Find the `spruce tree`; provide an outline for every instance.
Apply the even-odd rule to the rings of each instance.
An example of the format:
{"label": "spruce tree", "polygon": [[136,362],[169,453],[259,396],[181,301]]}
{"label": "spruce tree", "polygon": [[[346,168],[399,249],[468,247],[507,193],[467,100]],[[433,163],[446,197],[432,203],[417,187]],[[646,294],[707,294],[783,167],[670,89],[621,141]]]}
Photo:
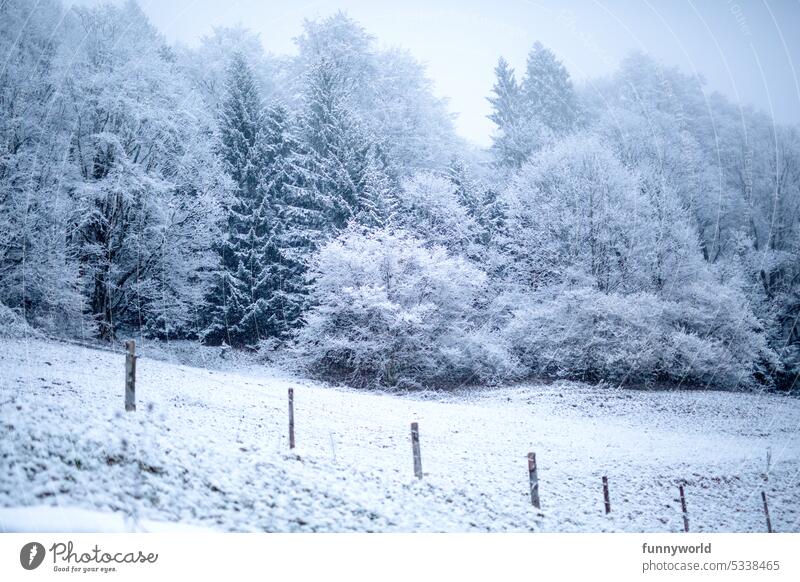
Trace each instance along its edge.
{"label": "spruce tree", "polygon": [[220,257],[220,270],[217,283],[210,297],[210,321],[203,335],[204,342],[212,344],[227,343],[233,346],[254,345],[263,334],[267,317],[264,296],[263,254],[265,250],[270,219],[260,183],[264,163],[265,149],[262,144],[263,110],[255,78],[243,55],[237,53],[233,57],[227,73],[225,92],[219,116],[219,155],[226,171],[234,183],[234,190],[227,206],[227,234],[218,246]]}
{"label": "spruce tree", "polygon": [[297,242],[303,241],[309,253],[330,237],[340,233],[352,220],[373,226],[384,222],[387,209],[386,196],[391,187],[391,181],[384,158],[348,109],[348,96],[349,86],[329,60],[323,58],[310,68],[303,98],[303,110],[299,119],[300,148],[294,158],[293,168],[296,179],[289,188]]}
{"label": "spruce tree", "polygon": [[492,89],[492,95],[488,99],[492,106],[492,111],[488,117],[497,127],[491,148],[498,166],[517,170],[543,143],[550,139],[550,131],[526,105],[521,85],[517,82],[513,68],[501,56],[495,69],[495,83]]}
{"label": "spruce tree", "polygon": [[302,322],[302,317],[307,301],[305,289],[305,265],[296,252],[297,247],[306,248],[301,232],[306,216],[302,211],[291,204],[293,188],[301,190],[302,176],[297,169],[297,158],[300,147],[295,137],[287,111],[282,105],[276,104],[266,109],[261,142],[264,154],[264,166],[260,184],[260,188],[266,236],[263,246],[261,278],[258,285],[258,296],[263,297],[261,309],[267,316],[263,332],[267,338],[286,339]]}
{"label": "spruce tree", "polygon": [[494,70],[496,79],[492,89],[492,96],[487,98],[492,106],[492,113],[488,116],[500,129],[505,128],[518,122],[520,115],[520,88],[513,69],[504,58],[500,57]]}
{"label": "spruce tree", "polygon": [[562,135],[574,129],[579,117],[578,101],[568,72],[552,51],[537,41],[528,55],[525,75],[521,88],[525,115],[541,123],[556,135]]}

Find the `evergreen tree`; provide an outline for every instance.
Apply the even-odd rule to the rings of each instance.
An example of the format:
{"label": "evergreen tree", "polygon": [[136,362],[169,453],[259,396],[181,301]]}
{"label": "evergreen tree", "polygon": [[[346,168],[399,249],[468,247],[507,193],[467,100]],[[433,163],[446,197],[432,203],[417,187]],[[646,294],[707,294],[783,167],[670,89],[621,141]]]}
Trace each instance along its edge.
{"label": "evergreen tree", "polygon": [[382,224],[388,211],[386,197],[391,187],[391,180],[382,156],[347,107],[349,86],[329,59],[321,58],[309,71],[306,91],[303,97],[303,109],[299,121],[299,128],[301,144],[294,158],[293,168],[296,179],[290,186],[291,200],[296,241],[305,245],[307,251],[311,252],[331,236],[338,234],[353,220],[369,225]]}
{"label": "evergreen tree", "polygon": [[370,228],[380,228],[386,225],[394,211],[395,187],[387,166],[387,162],[377,146],[373,146],[368,150],[360,186],[359,211],[355,218],[357,223]]}
{"label": "evergreen tree", "polygon": [[568,72],[551,50],[536,42],[528,55],[525,76],[522,83],[521,90],[524,103],[524,114],[539,122],[557,135],[562,135],[573,129],[578,121],[579,113],[577,98]]}
{"label": "evergreen tree", "polygon": [[520,167],[540,146],[551,138],[549,128],[527,109],[521,87],[516,79],[514,71],[501,56],[495,69],[496,80],[492,90],[493,95],[488,98],[493,110],[488,117],[497,125],[497,130],[493,136],[493,143],[491,148],[498,166],[515,169]]}
{"label": "evergreen tree", "polygon": [[262,129],[264,122],[263,108],[253,74],[243,55],[236,53],[229,67],[224,99],[221,107],[219,123],[219,154],[227,172],[234,182],[235,188],[227,207],[227,235],[219,246],[220,268],[217,285],[210,296],[211,312],[210,322],[203,335],[204,341],[211,344],[250,345],[256,343],[266,330],[267,317],[263,268],[270,221],[261,183],[265,152]]}
{"label": "evergreen tree", "polygon": [[492,104],[493,112],[487,117],[502,129],[517,123],[520,116],[521,94],[520,87],[516,79],[514,70],[503,57],[500,57],[494,70],[496,79],[492,91],[493,95],[486,99]]}
{"label": "evergreen tree", "polygon": [[305,266],[292,251],[296,243],[295,237],[296,217],[289,204],[291,188],[299,182],[294,161],[300,147],[293,135],[288,113],[282,105],[272,105],[265,113],[261,143],[264,153],[264,167],[260,183],[261,204],[266,238],[263,242],[262,267],[257,296],[262,297],[259,310],[267,314],[263,335],[285,340],[302,322],[302,315],[307,303],[305,288]]}

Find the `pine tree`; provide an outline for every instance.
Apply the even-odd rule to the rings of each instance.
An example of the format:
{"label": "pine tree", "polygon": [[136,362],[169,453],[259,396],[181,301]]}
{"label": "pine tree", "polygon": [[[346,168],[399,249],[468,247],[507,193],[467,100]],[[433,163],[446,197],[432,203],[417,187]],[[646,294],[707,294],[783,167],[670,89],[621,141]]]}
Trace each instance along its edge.
{"label": "pine tree", "polygon": [[225,96],[221,108],[219,123],[219,154],[235,188],[227,208],[227,235],[220,245],[220,271],[217,285],[210,296],[211,310],[210,322],[203,335],[204,342],[214,344],[225,342],[234,346],[255,344],[266,329],[267,312],[263,292],[263,259],[270,220],[260,184],[265,155],[262,131],[264,122],[262,105],[254,77],[243,55],[236,53],[229,65]]}
{"label": "pine tree", "polygon": [[302,323],[302,317],[307,301],[305,289],[305,266],[292,251],[296,244],[295,227],[299,225],[289,203],[292,189],[299,181],[293,162],[300,148],[293,134],[288,114],[283,106],[277,104],[268,108],[265,114],[261,144],[264,152],[264,167],[260,184],[262,207],[261,214],[264,218],[267,235],[263,246],[261,278],[258,283],[258,296],[263,297],[261,309],[267,316],[263,333],[266,337],[285,339]]}
{"label": "pine tree", "polygon": [[394,209],[394,204],[396,188],[387,167],[388,163],[377,146],[372,146],[368,151],[360,185],[359,210],[355,218],[357,223],[369,228],[382,228],[387,224]]}
{"label": "pine tree", "polygon": [[503,57],[500,57],[494,70],[496,79],[492,90],[493,96],[487,98],[493,109],[492,113],[487,117],[502,129],[517,123],[520,115],[521,96],[520,87],[516,79],[514,70]]}
{"label": "pine tree", "polygon": [[536,42],[528,55],[525,75],[521,88],[525,115],[532,117],[557,135],[562,135],[573,129],[578,121],[579,113],[577,98],[568,72],[551,50]]}
{"label": "pine tree", "polygon": [[295,157],[294,172],[297,179],[290,187],[292,205],[298,237],[305,241],[306,250],[311,252],[324,241],[340,232],[353,220],[370,226],[384,222],[387,209],[386,196],[391,187],[391,181],[386,165],[379,151],[348,109],[348,85],[339,74],[334,64],[322,57],[308,72],[302,113],[299,119],[300,147]]}
{"label": "pine tree", "polygon": [[522,88],[516,79],[514,71],[501,56],[495,69],[496,80],[492,90],[493,95],[488,98],[492,106],[492,113],[488,116],[497,126],[497,130],[493,137],[492,151],[498,166],[515,169],[519,168],[543,144],[551,139],[551,131],[527,108]]}
{"label": "pine tree", "polygon": [[495,83],[492,89],[493,95],[488,98],[492,106],[492,113],[487,117],[497,125],[497,130],[493,137],[492,151],[498,164],[502,166],[513,167],[519,167],[529,154],[529,148],[519,143],[521,121],[521,92],[513,70],[502,56],[495,68]]}

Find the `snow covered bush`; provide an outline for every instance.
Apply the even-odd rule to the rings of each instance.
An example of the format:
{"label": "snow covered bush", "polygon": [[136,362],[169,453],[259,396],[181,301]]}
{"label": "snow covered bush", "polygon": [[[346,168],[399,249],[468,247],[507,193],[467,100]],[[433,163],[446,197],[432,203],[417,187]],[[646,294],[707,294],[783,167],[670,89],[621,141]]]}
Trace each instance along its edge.
{"label": "snow covered bush", "polygon": [[13,338],[21,338],[33,335],[39,335],[38,331],[28,325],[23,316],[15,310],[8,307],[0,303],[0,337]]}
{"label": "snow covered bush", "polygon": [[427,247],[424,242],[404,232],[379,231],[366,234],[350,230],[320,249],[312,273],[314,279],[312,297],[315,305],[307,316],[307,324],[299,334],[296,351],[306,369],[316,376],[362,386],[380,385],[405,387],[450,386],[462,383],[492,382],[516,373],[517,368],[501,341],[481,319],[481,296],[487,279],[483,272],[463,259],[450,255],[440,246]]}
{"label": "snow covered bush", "polygon": [[452,252],[461,254],[468,251],[476,226],[473,219],[469,216],[467,210],[458,200],[456,184],[448,178],[429,172],[420,172],[402,182],[402,194],[397,199],[395,211],[396,219],[404,229],[417,235]]}
{"label": "snow covered bush", "polygon": [[516,310],[506,330],[506,336],[523,362],[537,376],[579,379],[589,381],[605,380],[618,381],[630,374],[633,368],[654,373],[658,371],[659,346],[665,338],[660,325],[661,306],[655,297],[648,295],[625,297],[614,294],[608,295],[591,288],[580,288],[557,294],[543,294]]}
{"label": "snow covered bush", "polygon": [[509,273],[517,284],[534,288],[560,283],[570,273],[580,273],[590,284],[607,291],[632,290],[641,288],[648,277],[646,258],[652,250],[654,237],[649,222],[650,207],[637,182],[636,177],[625,169],[607,146],[591,135],[579,134],[538,153],[525,165],[511,182],[505,194],[509,212]]}
{"label": "snow covered bush", "polygon": [[[671,313],[670,327],[674,330],[671,335],[669,346],[671,360],[665,362],[674,375],[694,379],[701,384],[730,389],[745,387],[755,387],[757,383],[769,382],[770,374],[781,367],[777,355],[769,346],[764,328],[755,315],[744,295],[733,283],[721,283],[706,277],[692,283],[672,290],[669,296],[678,309]],[[698,350],[697,341],[703,341]]]}
{"label": "snow covered bush", "polygon": [[583,288],[541,294],[516,311],[505,330],[505,335],[514,351],[535,376],[635,384],[669,381],[690,387],[699,386],[734,390],[753,387],[766,376],[766,369],[777,364],[775,354],[768,348],[766,339],[755,318],[743,303],[742,297],[724,286],[708,283],[691,286],[682,297],[667,299],[651,293],[619,294]]}

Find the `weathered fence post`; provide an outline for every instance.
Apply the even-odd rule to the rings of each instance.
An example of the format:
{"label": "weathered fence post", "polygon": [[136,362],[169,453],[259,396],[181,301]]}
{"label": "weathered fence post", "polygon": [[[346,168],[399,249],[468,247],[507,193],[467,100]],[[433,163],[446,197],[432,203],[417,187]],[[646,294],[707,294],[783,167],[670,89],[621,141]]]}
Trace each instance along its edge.
{"label": "weathered fence post", "polygon": [[412,449],[414,469],[414,473],[417,478],[421,479],[423,475],[422,472],[420,448],[418,423],[414,421],[411,425],[411,433]]}
{"label": "weathered fence post", "polygon": [[540,509],[538,473],[535,453],[529,451],[528,456],[528,467],[529,477],[530,493],[532,505],[538,509]]}
{"label": "weathered fence post", "polygon": [[604,499],[605,513],[609,514],[611,510],[610,499],[609,493],[608,480],[607,475],[602,477]]}
{"label": "weathered fence post", "polygon": [[762,490],[761,495],[763,503],[764,513],[765,511],[767,529],[768,533],[773,533],[773,531],[769,512],[766,494]]}
{"label": "weathered fence post", "polygon": [[680,484],[679,488],[681,507],[683,516],[684,532],[689,532],[689,523],[686,502],[685,497],[684,486]]}
{"label": "weathered fence post", "polygon": [[294,417],[294,397],[293,388],[288,388],[288,401],[289,423],[289,448],[294,450],[295,446],[295,440]]}
{"label": "weathered fence post", "polygon": [[771,447],[767,447],[766,458],[766,462],[765,481],[768,481],[771,467],[771,460],[772,456]]}
{"label": "weathered fence post", "polygon": [[125,411],[136,411],[135,387],[136,365],[135,344],[135,340],[129,340],[125,342],[126,352],[125,394]]}

